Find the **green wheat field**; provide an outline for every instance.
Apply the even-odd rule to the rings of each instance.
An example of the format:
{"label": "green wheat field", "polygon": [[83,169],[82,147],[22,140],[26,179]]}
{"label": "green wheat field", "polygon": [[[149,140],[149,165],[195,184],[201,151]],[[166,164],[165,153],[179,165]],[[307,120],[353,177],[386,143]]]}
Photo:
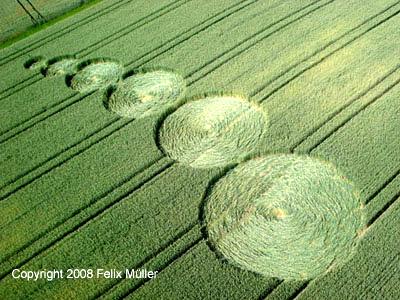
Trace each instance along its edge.
{"label": "green wheat field", "polygon": [[[104,0],[0,50],[0,299],[260,299],[400,299],[400,2],[392,0],[239,0],[206,1],[202,0]],[[144,270],[156,272],[156,276],[130,276],[96,277],[98,270]],[[19,275],[42,270],[63,270],[64,278],[27,280]],[[68,269],[75,270],[75,279],[66,278]]]}

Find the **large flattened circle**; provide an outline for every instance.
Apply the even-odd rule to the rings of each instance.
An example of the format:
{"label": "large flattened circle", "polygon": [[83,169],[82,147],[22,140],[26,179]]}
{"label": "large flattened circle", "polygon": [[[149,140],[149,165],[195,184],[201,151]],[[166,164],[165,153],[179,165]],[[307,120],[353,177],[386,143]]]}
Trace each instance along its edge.
{"label": "large flattened circle", "polygon": [[141,118],[159,112],[163,111],[182,97],[185,89],[185,83],[182,76],[168,71],[160,70],[146,72],[135,74],[127,78],[117,86],[115,90],[106,101],[107,108],[121,116],[126,117]]}
{"label": "large flattened circle", "polygon": [[203,168],[222,167],[239,161],[251,153],[258,146],[267,127],[267,117],[263,110],[254,104],[240,97],[232,96],[212,96],[190,102],[182,106],[164,120],[159,131],[159,143],[163,151],[170,157],[185,165],[195,168]]}
{"label": "large flattened circle", "polygon": [[330,267],[341,264],[352,255],[359,239],[358,234],[364,225],[364,216],[361,202],[353,185],[340,174],[332,165],[314,158],[294,155],[273,155],[251,160],[239,165],[216,183],[207,197],[204,209],[204,219],[210,241],[215,249],[234,265],[266,276],[292,280],[309,279],[324,273]]}
{"label": "large flattened circle", "polygon": [[71,80],[71,88],[82,93],[85,92],[89,92],[104,88],[119,81],[122,75],[123,71],[123,67],[116,62],[106,61],[97,61],[89,64],[76,73]]}

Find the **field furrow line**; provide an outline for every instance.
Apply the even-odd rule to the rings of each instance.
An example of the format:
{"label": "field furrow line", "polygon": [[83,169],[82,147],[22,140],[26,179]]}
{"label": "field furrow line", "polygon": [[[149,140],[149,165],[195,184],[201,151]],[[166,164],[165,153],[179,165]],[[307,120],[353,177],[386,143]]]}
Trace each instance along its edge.
{"label": "field furrow line", "polygon": [[[10,96],[26,88],[35,84],[43,79],[40,74],[34,74],[32,75],[10,87],[7,88],[1,92],[0,93],[0,101],[2,101],[6,99]],[[6,92],[11,91],[10,94]]]}
{"label": "field furrow line", "polygon": [[[190,250],[190,249],[203,239],[201,232],[200,225],[198,224],[190,224],[189,226],[166,244],[156,252],[148,256],[136,265],[133,269],[143,268],[156,270],[160,268],[161,264],[170,263],[171,260],[178,255],[182,256],[182,255]],[[132,285],[127,283],[125,275],[123,278],[117,280],[105,290],[98,294],[96,298],[102,299],[106,299],[110,298],[115,299],[120,299],[124,296],[128,295],[133,289],[137,289],[139,285],[143,283],[143,279],[139,279]]]}
{"label": "field furrow line", "polygon": [[390,207],[391,207],[399,196],[400,192],[399,188],[400,176],[400,168],[387,180],[384,181],[386,182],[378,187],[379,192],[375,191],[371,193],[371,196],[367,198],[369,203],[366,208],[366,219],[371,222],[375,219],[377,214],[379,213],[379,215],[386,211]]}
{"label": "field furrow line", "polygon": [[367,223],[368,227],[372,226],[385,212],[396,203],[396,201],[400,199],[400,191],[395,195],[388,201],[386,203],[383,208],[379,210]]}
{"label": "field furrow line", "polygon": [[30,0],[26,0],[31,7],[38,15],[42,20],[46,21],[45,17],[41,14],[39,10],[36,9],[36,8]]}
{"label": "field furrow line", "polygon": [[[125,68],[138,68],[143,65],[164,54],[168,51],[190,39],[199,33],[206,30],[210,27],[222,21],[228,17],[253,4],[259,0],[245,0],[237,4],[233,5],[227,9],[208,18],[203,22],[194,26],[187,30],[182,34],[176,36],[167,41],[166,43],[155,48],[142,55],[138,58],[124,65]],[[36,113],[34,116],[25,120],[0,134],[0,144],[19,134],[32,124],[32,119],[38,117]],[[54,115],[54,113],[46,111],[41,114],[45,115],[33,124],[36,124],[43,120],[47,119],[47,115]],[[63,107],[63,102],[71,98],[67,97],[51,106],[50,109],[59,105]],[[41,80],[42,78],[35,80],[32,84]],[[81,98],[73,103],[80,102]],[[57,112],[61,111],[63,108],[57,110]],[[247,3],[241,4],[244,2],[249,2]]]}
{"label": "field furrow line", "polygon": [[[313,128],[301,139],[291,147],[290,151],[292,152],[302,147],[301,151],[311,152],[319,146],[331,136],[347,124],[350,120],[373,104],[390,91],[400,83],[400,65],[398,65],[380,78],[372,85],[335,111],[325,120]],[[366,102],[358,108],[347,113],[347,115],[340,123],[329,129],[327,133],[324,132],[324,136],[318,140],[310,147],[303,150],[302,144],[322,128],[329,125],[330,122],[341,114],[345,114],[346,109],[351,109],[355,102],[362,100],[364,97],[368,97],[371,92],[372,94]],[[369,201],[367,199],[366,205]]]}
{"label": "field furrow line", "polygon": [[[310,281],[305,281],[307,282],[303,282],[305,283],[301,285],[301,287],[295,290],[294,290],[293,294],[292,294],[285,300],[293,300],[297,298],[307,287],[309,285]],[[266,299],[268,299],[267,297]]]}
{"label": "field furrow line", "polygon": [[[166,175],[175,163],[161,156],[154,161],[148,164],[143,168],[121,181],[117,186],[113,187],[99,196],[95,198],[85,206],[76,211],[71,215],[60,221],[56,225],[45,232],[39,237],[14,253],[8,257],[2,259],[0,273],[0,280],[7,276],[12,270],[16,266],[20,267],[35,257],[39,255],[66,238],[85,225],[104,214],[127,197],[137,192],[161,177]],[[153,167],[155,168],[147,177],[144,173]],[[136,177],[144,177],[139,179],[138,182],[133,182]],[[29,252],[29,255],[24,254],[24,252]],[[23,256],[21,260],[18,255]],[[36,243],[36,248],[32,251],[34,247]],[[48,237],[51,232],[52,236]]]}
{"label": "field furrow line", "polygon": [[[130,24],[122,28],[110,35],[76,52],[75,55],[80,59],[103,47],[108,45],[108,44],[113,42],[128,34],[132,31],[142,27],[155,20],[169,13],[183,5],[193,0],[181,0],[172,3],[155,12],[161,12],[157,15],[151,15],[144,18],[132,24]],[[165,10],[163,9],[168,8]]]}
{"label": "field furrow line", "polygon": [[[69,160],[94,146],[102,141],[115,132],[127,126],[130,122],[126,121],[116,125],[114,124],[119,120],[113,120],[108,122],[105,126],[93,132],[60,152],[50,157],[42,163],[21,174],[5,186],[0,189],[1,193],[0,200],[1,201],[8,197],[40,177],[48,173],[52,170],[60,166]],[[78,147],[89,139],[92,139],[88,145],[84,145],[84,147]],[[59,157],[67,151],[70,151],[66,157]],[[24,178],[28,175],[31,175],[30,179]],[[101,131],[102,135],[98,135]],[[51,167],[47,166],[50,163]]]}
{"label": "field furrow line", "polygon": [[[389,200],[383,209],[382,207],[382,210],[376,213],[367,223],[367,229],[370,229],[375,223],[388,209],[394,205],[396,201],[400,199],[400,190],[399,193],[393,197],[390,201]],[[286,300],[290,300],[295,299],[301,295],[306,289],[307,287],[312,281],[310,281],[306,283],[305,282],[304,286],[293,294],[293,296]]]}
{"label": "field furrow line", "polygon": [[[120,181],[120,182],[99,196],[93,198],[90,203],[80,208],[73,213],[70,218],[65,219],[42,235],[36,240],[31,243],[34,243],[45,235],[66,222],[71,218],[79,214],[84,210],[86,210],[98,201],[108,196],[109,194],[114,193],[119,189],[126,186],[130,182],[136,177],[143,174],[155,165],[165,157],[161,156],[155,160],[144,167],[136,171]],[[156,171],[156,174],[151,178],[146,178],[143,182],[139,182],[140,187],[145,184],[150,180],[161,174],[163,171],[170,167],[170,162],[161,165],[160,169]],[[4,224],[0,228],[4,228],[24,217],[28,212],[25,212],[9,222]],[[39,203],[31,208],[34,209],[41,204]],[[28,248],[31,244],[27,244],[23,249]],[[19,250],[8,256],[10,257],[17,253]],[[125,196],[131,195],[130,193]],[[5,260],[8,258],[6,256]],[[2,260],[0,263],[4,262]]]}
{"label": "field furrow line", "polygon": [[[176,2],[171,3],[132,23],[128,25],[123,29],[120,29],[108,36],[93,44],[95,45],[103,42],[103,39],[112,39],[112,41],[117,40],[113,38],[117,34],[122,30],[125,30],[126,32],[118,37],[118,38],[122,37],[130,32],[138,29],[155,20],[176,9],[188,2],[193,0],[179,0]],[[44,79],[46,77],[42,76],[40,72],[39,72],[31,76],[31,78],[36,78],[37,80],[24,85],[16,90],[13,90],[26,81],[24,80],[18,83],[13,86],[8,88],[4,91],[0,92],[0,101],[4,100],[18,91],[22,89],[30,86],[36,82]],[[73,54],[81,59],[85,56],[79,56],[80,51]],[[3,94],[11,90],[11,92],[4,95]],[[90,54],[90,52],[87,53]]]}
{"label": "field furrow line", "polygon": [[288,298],[285,300],[292,300],[296,299],[301,292],[305,289],[306,289],[310,282],[311,281],[308,281],[303,284],[302,284],[300,288],[295,290],[293,294]]}
{"label": "field furrow line", "polygon": [[261,300],[274,300],[289,299],[288,297],[292,296],[293,295],[293,291],[296,291],[302,287],[305,284],[300,281],[294,281],[288,282],[282,281],[275,289],[264,298]]}
{"label": "field furrow line", "polygon": [[400,176],[400,168],[399,170],[390,176],[381,186],[376,192],[370,195],[366,200],[366,204],[370,203],[378,194],[382,191],[391,183],[397,178]]}
{"label": "field furrow line", "polygon": [[265,290],[264,290],[262,294],[261,293],[257,300],[264,300],[269,295],[277,288],[278,288],[279,285],[283,283],[283,280],[278,280],[276,284],[272,286],[270,286]]}
{"label": "field furrow line", "polygon": [[[391,207],[396,203],[396,201],[400,199],[400,191],[395,195],[388,201],[386,203],[383,208],[375,213],[367,222],[367,230],[371,228],[380,217]],[[292,296],[287,299],[288,300],[292,300],[297,298],[304,291],[305,291],[307,287],[312,281],[308,281],[304,283],[304,284],[301,288],[295,291],[294,292]],[[380,188],[374,192],[373,195],[374,195],[370,200],[378,196],[377,195],[385,188]],[[393,175],[391,178],[392,178],[390,182],[385,183],[385,187],[386,186],[394,179]],[[400,174],[400,170],[396,173]]]}
{"label": "field furrow line", "polygon": [[[193,237],[189,238],[189,241],[185,241],[183,247],[176,252],[164,262],[159,263],[152,266],[153,269],[161,270],[158,273],[165,269],[179,259],[183,257],[197,246],[200,242],[204,240],[203,236],[200,233],[200,229],[196,230],[200,225],[196,222],[189,225],[176,236],[165,244],[156,252],[148,256],[139,263],[132,267],[131,269],[138,269],[146,267],[152,260],[156,260],[160,256],[169,248],[193,234]],[[123,278],[119,279],[103,291],[94,297],[92,298],[100,298],[102,299],[112,297],[116,297],[120,299],[124,298],[130,294],[143,287],[151,279],[147,278],[138,280],[134,285],[122,287],[122,291],[119,290],[127,278],[124,275]],[[197,230],[199,232],[192,233]]]}
{"label": "field furrow line", "polygon": [[19,134],[31,128],[37,124],[51,117],[74,104],[79,102],[88,96],[89,96],[95,92],[91,92],[83,96],[78,93],[76,93],[63,99],[63,100],[57,102],[47,108],[45,112],[40,112],[36,113],[29,118],[5,131],[0,134],[0,144],[4,143],[13,138]]}
{"label": "field furrow line", "polygon": [[[331,130],[328,135],[327,135],[322,139],[318,141],[310,151],[312,151],[320,145],[332,135],[343,127],[349,121],[358,114],[362,112],[364,110],[369,106],[378,100],[384,95],[400,83],[400,78],[394,82],[394,83],[389,86],[382,92],[378,95],[374,97],[371,101],[365,104],[360,108],[353,112],[342,122]],[[351,102],[348,104],[352,104],[352,100]],[[347,107],[346,105],[344,109]]]}
{"label": "field furrow line", "polygon": [[[269,37],[296,22],[322,8],[329,4],[334,2],[335,0],[324,1],[318,0],[292,13],[291,13],[247,38],[241,41],[233,47],[229,49],[206,64],[203,65],[194,71],[189,75],[190,79],[189,83],[194,83],[200,80],[223,65],[256,45]],[[196,74],[202,69],[204,69],[211,64],[215,64],[211,68],[204,73],[197,77],[191,78]],[[280,26],[274,27],[287,20],[289,20],[288,22]],[[231,51],[233,55],[226,58],[222,57],[228,55]],[[322,2],[322,4],[318,6],[314,7],[318,2]],[[304,10],[306,10],[307,13],[301,14]],[[239,48],[239,51],[235,52],[233,51]],[[301,15],[296,17],[297,13]],[[292,17],[295,17],[293,20],[291,20]],[[308,12],[307,9],[311,9]]]}
{"label": "field furrow line", "polygon": [[[250,96],[260,98],[259,102],[261,103],[272,96],[274,94],[292,81],[319,64],[334,54],[345,48],[367,33],[375,29],[400,13],[398,9],[400,2],[396,2],[382,11],[367,19],[357,26],[346,32],[323,47],[299,62],[295,64],[277,76],[268,81],[266,84],[254,91]],[[376,22],[373,21],[377,18]]]}
{"label": "field furrow line", "polygon": [[[186,255],[197,246],[198,246],[203,239],[202,237],[201,237],[189,244],[187,248],[183,251],[179,253],[175,256],[171,258],[172,259],[165,264],[166,265],[161,266],[160,270],[158,274],[160,273],[168,267],[172,266],[178,259],[182,258]],[[142,281],[143,282],[131,290],[128,290],[124,295],[123,293],[122,298],[126,298],[129,294],[133,293],[139,289],[144,287],[148,282],[152,280],[153,279],[147,278]]]}
{"label": "field furrow line", "polygon": [[[253,4],[260,0],[252,0],[248,3],[240,2],[241,3],[232,6],[225,10],[222,14],[218,13],[207,19],[202,23],[189,29],[183,33],[185,35],[179,35],[171,39],[164,44],[158,47],[151,52],[145,54],[140,57],[136,60],[129,62],[123,66],[127,68],[137,68],[164,54],[170,50],[176,47],[197,35],[198,34],[208,29],[212,26],[224,20],[234,14],[239,12],[243,9]],[[148,58],[145,58],[153,53],[154,52],[156,53]],[[210,61],[205,64],[206,67],[208,65],[212,62]],[[184,79],[186,79],[190,76],[186,75]],[[201,24],[203,27],[198,28]],[[188,86],[192,83],[188,82]],[[154,51],[161,50],[158,52]]]}
{"label": "field furrow line", "polygon": [[34,25],[38,24],[37,20],[36,20],[26,7],[19,1],[21,0],[16,0],[17,2],[20,6],[25,12],[27,14],[28,14],[33,24],[36,24]]}
{"label": "field furrow line", "polygon": [[[111,12],[117,9],[128,2],[130,2],[133,0],[119,0],[100,10],[88,16],[78,20],[76,22],[72,23],[66,27],[54,32],[52,32],[48,35],[39,39],[35,40],[30,44],[19,49],[11,53],[0,58],[0,66],[1,66],[25,54],[34,49],[38,48],[51,41],[46,39],[53,37],[52,41],[53,40],[65,34],[73,31],[81,26],[89,23],[94,20]],[[30,48],[40,43],[42,43],[34,48]]]}

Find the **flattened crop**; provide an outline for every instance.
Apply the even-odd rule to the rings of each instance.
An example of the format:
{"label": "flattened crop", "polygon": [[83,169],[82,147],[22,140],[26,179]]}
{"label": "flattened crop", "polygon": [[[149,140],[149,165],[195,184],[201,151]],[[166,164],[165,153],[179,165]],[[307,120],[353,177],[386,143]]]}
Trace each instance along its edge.
{"label": "flattened crop", "polygon": [[266,113],[256,105],[240,97],[232,96],[210,96],[205,98],[190,102],[179,108],[165,119],[159,131],[159,143],[166,154],[181,163],[196,168],[208,168],[224,166],[239,161],[251,153],[254,148],[259,144],[267,127],[267,120]]}
{"label": "flattened crop", "polygon": [[216,183],[207,201],[205,209],[205,223],[211,244],[229,261],[242,268],[271,277],[293,280],[313,278],[327,271],[330,266],[342,264],[353,254],[358,241],[358,232],[364,227],[364,216],[359,194],[351,183],[342,176],[332,165],[313,158],[294,155],[274,155],[263,158],[254,159],[240,165]]}
{"label": "flattened crop", "polygon": [[138,73],[128,77],[122,82],[115,86],[111,94],[106,97],[105,106],[110,110],[121,116],[126,117],[141,118],[164,110],[173,104],[182,97],[185,90],[185,83],[182,76],[168,71],[160,70]]}
{"label": "flattened crop", "polygon": [[70,87],[75,90],[79,92],[84,93],[93,91],[104,88],[119,81],[122,75],[123,71],[123,67],[116,62],[100,60],[95,60],[93,61],[85,62],[79,67],[79,71],[70,79]]}

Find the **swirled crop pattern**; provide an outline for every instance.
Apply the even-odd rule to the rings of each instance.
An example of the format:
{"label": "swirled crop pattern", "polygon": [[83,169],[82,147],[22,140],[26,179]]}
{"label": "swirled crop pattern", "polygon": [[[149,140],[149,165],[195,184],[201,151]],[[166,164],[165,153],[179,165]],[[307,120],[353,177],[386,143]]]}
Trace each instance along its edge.
{"label": "swirled crop pattern", "polygon": [[183,96],[185,88],[185,83],[182,76],[168,71],[159,70],[139,73],[129,77],[117,85],[116,89],[107,100],[106,106],[112,111],[124,117],[128,117],[141,118],[164,110]]}
{"label": "swirled crop pattern", "polygon": [[341,175],[332,165],[314,158],[294,155],[273,155],[251,160],[239,165],[216,183],[206,200],[205,211],[205,222],[210,241],[215,248],[229,261],[242,268],[268,276],[284,279],[307,279],[315,277],[326,271],[330,267],[343,263],[353,253],[358,240],[358,232],[364,225],[362,205],[353,185]]}
{"label": "swirled crop pattern", "polygon": [[72,78],[71,83],[71,88],[77,91],[82,92],[89,92],[94,91],[98,89],[104,88],[119,81],[122,75],[123,71],[123,67],[117,63],[108,61],[97,61],[99,62],[94,62],[86,66],[81,70]]}
{"label": "swirled crop pattern", "polygon": [[48,65],[45,71],[45,75],[49,77],[61,76],[68,75],[72,74],[76,72],[78,62],[76,59],[67,57],[69,58],[64,58],[56,61]]}
{"label": "swirled crop pattern", "polygon": [[160,129],[159,135],[160,145],[167,155],[183,164],[196,168],[208,168],[224,166],[239,161],[258,146],[267,127],[267,116],[258,106],[242,98],[234,96],[210,96],[205,98],[190,102],[182,106],[166,118]]}

